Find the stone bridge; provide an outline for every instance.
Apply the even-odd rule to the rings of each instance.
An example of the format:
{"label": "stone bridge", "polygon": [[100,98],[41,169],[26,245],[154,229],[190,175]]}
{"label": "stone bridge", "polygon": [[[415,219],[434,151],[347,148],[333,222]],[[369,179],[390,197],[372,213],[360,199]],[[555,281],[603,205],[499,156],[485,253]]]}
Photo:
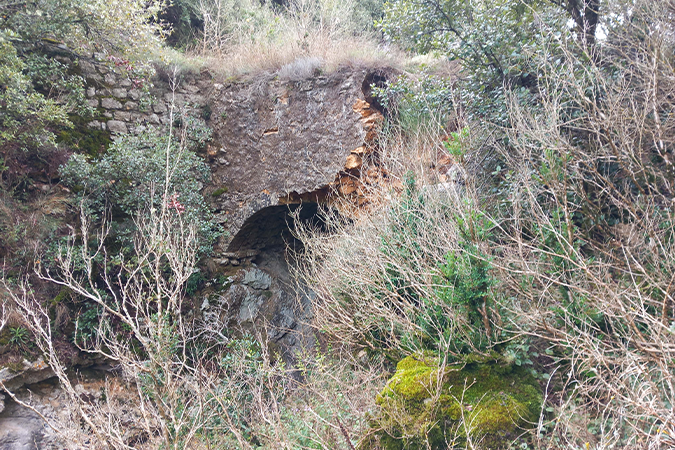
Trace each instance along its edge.
{"label": "stone bridge", "polygon": [[175,74],[159,68],[148,97],[132,85],[124,73],[117,73],[94,59],[78,61],[78,70],[87,78],[89,103],[99,115],[87,125],[87,134],[135,133],[148,126],[170,123],[170,103],[188,104],[202,115],[214,132],[206,156],[213,175],[211,185],[204,188],[226,233],[218,248],[225,253],[247,252],[280,243],[286,236],[289,206],[279,206],[304,204],[305,215],[316,211],[316,204],[325,201],[329,193],[337,191],[345,195],[357,195],[354,180],[359,178],[362,161],[372,149],[374,129],[382,118],[381,109],[371,94],[371,85],[382,85],[394,70],[387,68],[364,68],[344,67],[325,75],[318,74],[302,79],[282,79],[275,73],[260,73],[247,80],[219,81],[208,72],[179,74],[177,87],[169,81]]}
{"label": "stone bridge", "polygon": [[301,81],[266,79],[240,84],[215,84],[209,96],[211,113],[209,124],[214,130],[213,140],[207,150],[209,163],[212,169],[212,185],[207,189],[220,221],[228,234],[219,245],[225,258],[250,255],[263,248],[287,243],[292,238],[288,232],[289,212],[302,204],[301,217],[308,219],[315,215],[318,203],[324,202],[331,192],[353,193],[340,186],[341,181],[358,177],[363,158],[367,155],[373,129],[383,117],[370,93],[372,83],[383,83],[385,70],[345,69],[324,76],[320,75]]}

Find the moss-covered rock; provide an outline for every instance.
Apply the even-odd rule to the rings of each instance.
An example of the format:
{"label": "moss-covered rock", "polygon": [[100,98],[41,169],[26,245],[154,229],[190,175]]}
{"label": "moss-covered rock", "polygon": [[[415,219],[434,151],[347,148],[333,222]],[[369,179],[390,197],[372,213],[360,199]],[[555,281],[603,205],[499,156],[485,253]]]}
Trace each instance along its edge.
{"label": "moss-covered rock", "polygon": [[57,136],[57,142],[66,145],[75,152],[88,155],[92,157],[97,157],[104,153],[110,145],[112,141],[110,132],[99,128],[93,128],[88,124],[93,121],[99,121],[106,122],[108,119],[102,115],[103,113],[100,107],[95,116],[87,118],[74,114],[69,114],[69,119],[74,126],[70,129],[63,129]]}
{"label": "moss-covered rock", "polygon": [[439,359],[429,354],[409,356],[398,363],[396,372],[376,399],[380,409],[371,422],[373,432],[371,437],[363,441],[360,450],[390,450],[445,449],[464,445],[468,435],[475,442],[480,441],[483,448],[495,449],[505,447],[537,419],[542,401],[540,389],[534,377],[527,369],[503,364],[498,357],[468,357],[464,363],[439,368]]}

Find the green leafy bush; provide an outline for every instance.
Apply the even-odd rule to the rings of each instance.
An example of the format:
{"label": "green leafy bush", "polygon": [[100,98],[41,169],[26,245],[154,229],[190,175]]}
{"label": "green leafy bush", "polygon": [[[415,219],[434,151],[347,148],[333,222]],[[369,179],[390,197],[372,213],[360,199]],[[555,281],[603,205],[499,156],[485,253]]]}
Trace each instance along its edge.
{"label": "green leafy bush", "polygon": [[385,88],[373,87],[373,94],[377,97],[381,104],[395,115],[395,119],[389,125],[398,127],[406,133],[410,134],[421,131],[420,128],[431,128],[444,126],[450,118],[456,115],[456,105],[454,99],[455,94],[452,88],[452,80],[448,78],[441,78],[423,72],[415,77],[399,76],[396,80],[387,82]]}
{"label": "green leafy bush", "polygon": [[92,115],[84,94],[84,79],[77,73],[76,62],[83,56],[114,54],[124,57],[143,69],[144,75],[152,71],[148,62],[139,62],[141,55],[146,56],[159,46],[162,28],[160,23],[154,19],[163,2],[151,1],[142,4],[133,0],[116,0],[114,6],[97,0],[41,0],[36,2],[0,4],[2,30],[0,34],[0,101],[2,112],[0,117],[0,158],[6,168],[3,175],[8,188],[29,171],[28,167],[53,174],[60,161],[54,161],[58,155],[55,134],[73,127],[68,115],[77,114],[81,119]]}
{"label": "green leafy bush", "polygon": [[3,149],[3,155],[6,159],[10,158],[11,149],[26,151],[33,150],[48,146],[53,146],[55,137],[53,131],[55,127],[70,126],[65,109],[54,100],[46,98],[40,93],[36,91],[29,74],[35,70],[34,66],[28,64],[18,56],[16,49],[11,43],[11,36],[3,32],[0,36],[0,102],[2,106],[2,113],[0,117],[0,145]]}
{"label": "green leafy bush", "polygon": [[378,24],[386,37],[412,50],[423,53],[433,52],[461,62],[464,77],[460,78],[458,95],[466,107],[469,117],[482,118],[504,125],[508,124],[508,107],[504,87],[520,89],[524,101],[531,102],[535,94],[529,90],[535,85],[540,72],[539,68],[530,56],[546,50],[552,58],[557,54],[558,40],[563,35],[567,38],[572,31],[568,28],[568,12],[541,1],[514,2],[497,0],[476,3],[464,0],[394,0],[386,3],[384,17]]}
{"label": "green leafy bush", "polygon": [[27,329],[21,325],[17,327],[9,327],[9,345],[13,346],[20,349],[29,344],[30,340],[30,335]]}
{"label": "green leafy bush", "polygon": [[[104,156],[90,162],[86,155],[73,155],[70,160],[61,170],[64,182],[78,191],[86,213],[100,219],[107,213],[115,219],[113,232],[124,245],[130,244],[135,228],[133,221],[137,213],[146,209],[166,207],[172,209],[190,223],[196,223],[199,231],[200,253],[207,254],[218,234],[212,215],[201,193],[202,186],[210,177],[209,167],[192,150],[209,136],[202,131],[196,134],[195,141],[183,145],[165,132],[149,130],[136,135],[125,135],[115,141]],[[165,191],[171,199],[167,205],[161,205]],[[167,166],[170,171],[170,178],[166,173]]]}

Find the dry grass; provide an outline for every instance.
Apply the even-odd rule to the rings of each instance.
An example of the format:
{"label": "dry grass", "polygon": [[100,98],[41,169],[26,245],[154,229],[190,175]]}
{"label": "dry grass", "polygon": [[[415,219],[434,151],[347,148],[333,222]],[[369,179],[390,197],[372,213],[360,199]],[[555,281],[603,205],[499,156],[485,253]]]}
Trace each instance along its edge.
{"label": "dry grass", "polygon": [[[675,300],[673,296],[675,265],[675,219],[672,206],[675,193],[671,150],[675,140],[674,99],[675,88],[672,21],[673,10],[665,3],[641,2],[631,22],[618,27],[596,56],[583,61],[583,76],[579,74],[579,49],[567,48],[561,64],[550,65],[542,60],[541,109],[536,111],[511,103],[511,147],[501,152],[514,174],[499,231],[502,241],[495,249],[497,266],[506,291],[514,300],[511,307],[517,331],[545,340],[567,378],[569,401],[559,404],[557,429],[541,446],[578,445],[586,439],[596,448],[673,448],[675,433],[675,333]],[[581,416],[596,424],[591,437],[577,425]],[[564,105],[574,105],[574,120],[567,117]],[[591,90],[602,95],[589,96]]]}
{"label": "dry grass", "polygon": [[328,36],[314,36],[299,40],[301,36],[290,36],[283,42],[242,44],[230,47],[223,55],[213,55],[193,54],[204,60],[204,67],[213,73],[223,77],[255,75],[262,72],[273,73],[283,70],[285,66],[299,64],[304,61],[315,60],[322,62],[316,67],[324,73],[329,73],[342,66],[365,67],[378,67],[382,66],[399,67],[404,59],[403,53],[394,48],[380,45],[375,39],[368,37],[342,37],[335,39]]}
{"label": "dry grass", "polygon": [[[264,72],[273,73],[281,70],[283,77],[289,66],[301,66],[309,61],[323,72],[330,72],[341,66],[350,65],[365,67],[386,65],[399,66],[404,58],[400,51],[381,44],[372,29],[372,21],[359,15],[359,3],[354,0],[335,2],[324,0],[294,0],[282,11],[272,9],[269,5],[245,0],[234,8],[228,0],[202,0],[197,7],[197,14],[204,18],[205,24],[199,43],[186,52],[187,58],[197,62],[197,66],[208,68],[213,73],[224,77],[250,75]],[[312,71],[294,71],[292,79],[314,75]]]}
{"label": "dry grass", "polygon": [[[438,297],[439,280],[444,278],[439,267],[449,252],[460,252],[458,224],[451,217],[463,217],[470,221],[471,210],[477,203],[471,180],[463,176],[463,164],[450,164],[458,175],[455,179],[446,179],[448,156],[442,145],[439,123],[420,128],[414,135],[393,134],[380,140],[376,168],[386,173],[388,181],[363,187],[369,191],[363,194],[369,201],[366,212],[347,219],[335,211],[354,211],[348,199],[343,206],[338,199],[325,214],[327,233],[299,226],[298,235],[305,245],[297,275],[315,290],[315,327],[330,333],[338,341],[357,346],[369,345],[380,351],[382,343],[396,354],[401,355],[413,351],[411,342],[402,342],[400,337],[426,334],[420,325],[422,317],[435,307],[454,319],[454,331],[444,338],[442,329],[436,329],[440,341],[438,350],[443,354],[454,353],[453,343],[466,329],[466,317]],[[414,298],[425,299],[428,307],[421,307]],[[409,199],[403,191],[414,190]],[[398,284],[392,282],[392,277],[399,277]],[[378,342],[373,342],[373,335],[379,335]]]}

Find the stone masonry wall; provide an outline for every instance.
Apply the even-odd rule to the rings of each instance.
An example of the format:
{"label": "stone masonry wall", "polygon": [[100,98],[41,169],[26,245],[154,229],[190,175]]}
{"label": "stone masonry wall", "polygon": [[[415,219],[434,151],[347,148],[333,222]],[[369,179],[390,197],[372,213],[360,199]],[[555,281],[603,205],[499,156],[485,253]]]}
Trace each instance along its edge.
{"label": "stone masonry wall", "polygon": [[77,66],[87,83],[88,104],[98,111],[96,119],[88,123],[89,127],[109,132],[113,134],[135,133],[149,126],[169,124],[170,116],[170,107],[173,102],[177,106],[188,105],[195,109],[203,109],[207,104],[207,96],[212,88],[211,76],[207,74],[179,74],[175,91],[171,89],[170,79],[161,72],[151,80],[132,80],[127,70],[123,67],[115,67],[111,69],[109,65],[95,58],[87,60],[79,60]]}

